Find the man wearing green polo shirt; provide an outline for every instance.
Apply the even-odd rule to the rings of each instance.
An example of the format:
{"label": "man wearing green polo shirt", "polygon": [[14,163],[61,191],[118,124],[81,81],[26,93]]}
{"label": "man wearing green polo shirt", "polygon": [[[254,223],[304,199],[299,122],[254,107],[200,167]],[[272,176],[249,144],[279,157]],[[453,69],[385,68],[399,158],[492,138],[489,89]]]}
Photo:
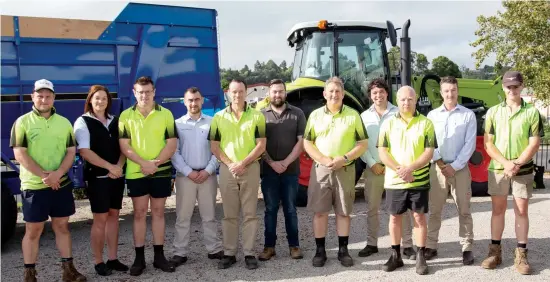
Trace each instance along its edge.
{"label": "man wearing green polo shirt", "polygon": [[311,170],[308,192],[308,209],[314,213],[313,226],[317,250],[312,262],[313,266],[318,267],[324,266],[327,259],[325,248],[325,237],[327,232],[328,214],[334,205],[336,215],[336,227],[339,239],[338,259],[343,266],[349,267],[353,265],[353,260],[349,254],[347,246],[350,226],[350,215],[352,211],[355,194],[355,169],[354,160],[358,158],[366,151],[368,137],[364,126],[358,112],[347,106],[343,105],[344,91],[343,83],[337,76],[326,80],[323,94],[327,105],[313,111],[310,115],[306,125],[304,136],[304,148],[307,153],[315,162]]}
{"label": "man wearing green polo shirt", "polygon": [[155,103],[154,99],[155,93],[154,82],[148,77],[139,77],[135,83],[133,91],[137,102],[134,106],[122,112],[119,119],[120,141],[121,151],[127,156],[126,179],[128,194],[132,199],[134,210],[134,241],[136,254],[134,262],[130,270],[130,275],[135,276],[141,275],[145,268],[144,250],[146,231],[146,218],[150,201],[151,206],[153,238],[154,240],[154,259],[153,266],[167,272],[174,272],[175,268],[166,260],[163,249],[165,224],[164,213],[166,198],[171,195],[172,164],[170,160],[177,147],[177,133],[173,116],[169,110]]}
{"label": "man wearing green polo shirt", "polygon": [[488,269],[494,269],[502,263],[502,251],[500,243],[505,223],[505,214],[507,207],[507,197],[511,188],[514,199],[515,225],[517,244],[515,251],[515,267],[518,272],[525,275],[532,273],[527,257],[527,248],[529,221],[528,216],[528,208],[529,200],[532,196],[534,163],[533,158],[539,148],[540,138],[544,136],[543,123],[538,109],[524,101],[520,96],[523,89],[523,77],[521,73],[516,71],[508,71],[503,77],[503,89],[506,94],[506,101],[489,109],[486,115],[484,140],[487,152],[492,159],[489,166],[488,187],[488,192],[491,196],[492,204],[491,231],[491,241],[487,258],[482,262],[481,267]]}
{"label": "man wearing green polo shirt", "polygon": [[71,236],[68,226],[69,217],[75,213],[75,205],[72,192],[73,184],[67,174],[73,163],[76,151],[74,137],[71,123],[64,117],[56,113],[53,106],[55,97],[53,84],[49,80],[42,79],[35,82],[34,90],[31,96],[33,103],[32,111],[18,118],[12,127],[10,145],[13,149],[15,158],[20,163],[20,172],[23,219],[25,223],[25,233],[22,243],[22,247],[24,263],[24,276],[23,281],[28,282],[37,281],[35,266],[38,256],[40,237],[44,228],[44,223],[51,216],[51,225],[55,235],[57,246],[61,256],[63,281],[86,281],[85,277],[76,270],[73,264]]}
{"label": "man wearing green polo shirt", "polygon": [[392,246],[392,255],[384,265],[383,270],[389,272],[404,266],[400,251],[400,245],[402,230],[402,215],[409,209],[413,212],[415,240],[417,244],[416,273],[420,275],[428,274],[428,268],[424,254],[427,235],[427,224],[425,215],[428,211],[430,180],[430,162],[437,144],[434,128],[432,122],[416,110],[417,97],[413,88],[409,86],[402,86],[397,93],[397,101],[399,112],[385,121],[381,126],[377,145],[380,159],[385,165],[387,170],[385,175],[384,184],[386,191],[386,205],[390,215],[389,230]]}
{"label": "man wearing green polo shirt", "polygon": [[258,194],[260,178],[260,170],[259,159],[265,150],[266,146],[265,131],[266,125],[264,116],[261,112],[251,108],[245,101],[246,95],[246,85],[244,81],[233,79],[229,85],[228,91],[231,101],[229,106],[215,114],[211,122],[208,138],[211,142],[211,151],[220,162],[219,185],[223,203],[224,217],[222,221],[224,255],[217,268],[224,269],[236,264],[236,258],[239,230],[239,214],[242,209],[243,223],[242,247],[245,258],[245,264],[248,269],[256,269],[258,264],[254,253],[254,249],[258,226],[258,219],[256,215]]}

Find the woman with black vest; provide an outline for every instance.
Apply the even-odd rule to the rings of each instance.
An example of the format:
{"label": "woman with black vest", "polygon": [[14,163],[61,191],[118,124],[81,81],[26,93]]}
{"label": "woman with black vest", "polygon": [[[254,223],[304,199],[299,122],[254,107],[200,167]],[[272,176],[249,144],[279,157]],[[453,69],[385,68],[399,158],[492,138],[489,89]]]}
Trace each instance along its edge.
{"label": "woman with black vest", "polygon": [[[93,216],[93,223],[91,233],[91,245],[95,261],[95,269],[98,274],[104,276],[112,274],[112,270],[127,271],[128,267],[120,262],[117,258],[118,237],[119,229],[119,210],[121,209],[125,184],[123,174],[123,168],[126,160],[120,149],[118,139],[119,134],[118,127],[118,117],[109,114],[112,103],[112,99],[107,88],[100,85],[95,85],[90,88],[85,105],[84,114],[75,121],[74,129],[79,153],[85,161],[84,170],[84,176],[87,181],[87,191]],[[103,261],[103,248],[107,240],[108,258],[106,265]]]}

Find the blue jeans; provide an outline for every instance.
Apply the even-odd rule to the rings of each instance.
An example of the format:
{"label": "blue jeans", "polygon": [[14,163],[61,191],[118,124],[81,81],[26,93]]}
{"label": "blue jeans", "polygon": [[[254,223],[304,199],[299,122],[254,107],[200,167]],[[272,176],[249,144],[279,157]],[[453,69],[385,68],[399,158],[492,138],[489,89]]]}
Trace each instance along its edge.
{"label": "blue jeans", "polygon": [[264,219],[265,225],[265,247],[275,247],[277,237],[276,232],[277,220],[277,216],[279,208],[279,203],[282,202],[283,209],[285,220],[285,225],[289,247],[299,247],[298,230],[298,219],[296,209],[296,197],[298,189],[298,175],[280,175],[273,171],[266,169],[263,174],[261,182],[261,189],[263,194],[265,205],[265,215]]}

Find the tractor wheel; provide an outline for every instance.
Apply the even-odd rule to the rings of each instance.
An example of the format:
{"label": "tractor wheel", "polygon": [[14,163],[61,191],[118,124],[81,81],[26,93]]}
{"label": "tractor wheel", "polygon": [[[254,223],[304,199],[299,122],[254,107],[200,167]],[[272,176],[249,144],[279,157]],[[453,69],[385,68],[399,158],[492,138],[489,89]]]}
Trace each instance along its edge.
{"label": "tractor wheel", "polygon": [[17,203],[9,188],[6,185],[2,185],[1,192],[1,213],[1,238],[2,236],[1,242],[3,247],[14,234],[16,225],[18,209],[17,211]]}
{"label": "tractor wheel", "polygon": [[471,184],[472,197],[480,197],[489,196],[488,191],[488,182],[478,182],[472,181]]}

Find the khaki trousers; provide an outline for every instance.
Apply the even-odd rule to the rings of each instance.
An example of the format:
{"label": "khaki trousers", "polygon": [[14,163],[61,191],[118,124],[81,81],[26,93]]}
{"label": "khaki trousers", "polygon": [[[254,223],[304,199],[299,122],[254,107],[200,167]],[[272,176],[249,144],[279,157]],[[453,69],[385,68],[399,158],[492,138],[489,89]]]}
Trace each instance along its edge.
{"label": "khaki trousers", "polygon": [[[380,175],[375,175],[369,167],[367,167],[364,173],[365,184],[364,195],[367,202],[367,245],[373,246],[377,246],[380,225],[379,214],[380,207],[382,200],[382,195],[384,191],[384,174]],[[413,246],[412,236],[411,211],[407,210],[402,216],[402,244],[403,248],[408,248]]]}
{"label": "khaki trousers", "polygon": [[242,245],[244,256],[255,256],[254,249],[258,227],[258,218],[256,214],[257,208],[259,184],[260,182],[260,164],[256,161],[247,167],[246,172],[240,176],[234,176],[223,162],[220,166],[219,182],[220,180],[220,191],[223,203],[224,217],[222,221],[223,238],[224,254],[230,256],[235,256],[237,252],[237,248],[239,235],[239,216],[241,209],[243,214],[242,231]]}
{"label": "khaki trousers", "polygon": [[474,235],[473,232],[473,222],[470,209],[471,189],[471,176],[468,166],[456,172],[454,177],[446,178],[441,172],[440,168],[436,165],[432,165],[430,171],[430,183],[431,187],[430,191],[428,231],[427,240],[427,248],[433,249],[437,249],[438,238],[441,225],[441,213],[449,193],[454,200],[459,216],[459,235],[461,239],[462,251],[471,251],[472,249]]}
{"label": "khaki trousers", "polygon": [[217,224],[215,216],[215,209],[217,189],[217,182],[216,175],[211,175],[205,182],[198,184],[184,176],[176,176],[176,213],[177,217],[175,227],[176,232],[174,241],[175,255],[186,257],[189,251],[188,245],[189,243],[191,218],[194,210],[195,204],[198,199],[198,206],[202,222],[203,234],[203,238],[206,249],[210,254],[217,253],[223,249],[221,242],[217,235]]}

